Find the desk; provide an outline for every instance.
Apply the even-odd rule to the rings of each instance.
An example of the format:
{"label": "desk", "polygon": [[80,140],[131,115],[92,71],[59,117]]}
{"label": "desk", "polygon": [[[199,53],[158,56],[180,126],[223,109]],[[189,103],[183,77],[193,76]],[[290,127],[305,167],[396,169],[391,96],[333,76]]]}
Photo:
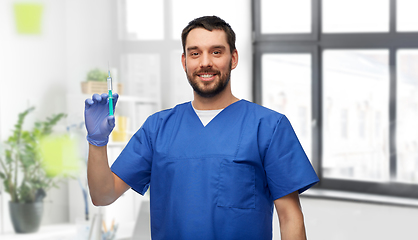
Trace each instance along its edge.
{"label": "desk", "polygon": [[77,229],[75,224],[56,224],[58,225],[41,226],[38,232],[34,233],[22,234],[17,234],[13,232],[6,233],[4,234],[0,234],[0,238],[3,240],[59,240],[57,239],[64,240],[74,240],[77,234]]}

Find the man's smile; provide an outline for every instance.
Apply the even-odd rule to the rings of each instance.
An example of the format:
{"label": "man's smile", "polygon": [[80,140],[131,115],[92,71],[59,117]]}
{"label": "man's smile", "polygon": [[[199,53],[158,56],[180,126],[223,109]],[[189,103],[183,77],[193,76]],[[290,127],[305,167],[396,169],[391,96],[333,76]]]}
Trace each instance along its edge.
{"label": "man's smile", "polygon": [[206,72],[202,73],[197,73],[196,75],[203,81],[211,81],[215,79],[215,77],[219,74],[217,73],[209,73]]}

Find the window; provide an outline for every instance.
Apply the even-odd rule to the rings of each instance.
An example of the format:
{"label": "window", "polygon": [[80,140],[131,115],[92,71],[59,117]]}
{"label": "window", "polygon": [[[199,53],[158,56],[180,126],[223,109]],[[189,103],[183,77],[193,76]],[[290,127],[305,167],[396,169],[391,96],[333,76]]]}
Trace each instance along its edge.
{"label": "window", "polygon": [[310,1],[302,0],[294,0],[290,1],[284,0],[262,0],[261,3],[261,10],[263,13],[261,16],[261,31],[263,34],[286,33],[311,33],[311,5]]}
{"label": "window", "polygon": [[[324,143],[322,147],[322,166],[324,178],[348,179],[370,181],[389,181],[389,172],[388,137],[386,132],[385,137],[377,137],[373,134],[368,134],[369,131],[376,130],[383,133],[388,128],[389,100],[389,67],[387,50],[324,50],[323,55],[323,84],[322,90],[323,98],[331,100],[333,104],[332,108],[324,109],[323,114],[332,120],[328,120],[327,124],[340,121],[340,130],[332,125],[323,127],[327,130],[322,132],[322,138]],[[385,113],[385,123],[380,126],[384,129],[373,129],[375,112]]]}
{"label": "window", "polygon": [[311,54],[264,54],[261,59],[262,65],[262,93],[262,101],[266,107],[281,112],[285,112],[295,129],[300,141],[308,156],[310,156],[311,140],[310,116],[311,94]]}
{"label": "window", "polygon": [[[321,180],[315,188],[418,198],[418,114],[418,72],[415,68],[418,64],[418,18],[413,10],[418,6],[415,0],[354,0],[350,1],[316,0],[305,1],[295,4],[284,1],[253,0],[254,57],[254,99],[258,103],[288,115]],[[287,12],[279,17],[278,11]]]}
{"label": "window", "polygon": [[415,0],[397,0],[397,17],[398,15],[397,22],[397,27],[396,27],[398,31],[405,32],[411,31],[412,32],[417,32],[418,30],[418,15],[416,14],[416,10],[418,7],[418,2]]}
{"label": "window", "polygon": [[[322,0],[323,22],[323,33],[341,33],[364,32],[389,32],[389,0],[354,0],[346,1]],[[372,12],[373,17],[369,17]]]}
{"label": "window", "polygon": [[398,81],[397,88],[397,106],[396,104],[397,128],[396,137],[397,161],[396,170],[397,168],[396,180],[400,182],[418,184],[418,133],[417,129],[418,117],[418,74],[417,70],[418,62],[418,49],[411,50],[407,49],[401,49],[397,51],[397,58],[398,68],[397,77]]}
{"label": "window", "polygon": [[[179,1],[157,0],[153,1],[139,0],[118,0],[115,4],[118,10],[118,24],[117,28],[119,33],[116,43],[115,59],[118,59],[114,65],[118,69],[120,69],[119,77],[120,81],[124,83],[127,95],[141,97],[158,101],[162,107],[172,106],[172,102],[179,102],[178,96],[171,93],[183,93],[178,95],[187,97],[191,95],[188,85],[182,84],[174,84],[177,82],[168,80],[181,79],[184,81],[185,76],[180,64],[181,48],[180,35],[181,29],[173,30],[172,12],[173,8],[183,6],[173,3]],[[186,23],[180,22],[181,27],[184,27]],[[178,54],[174,62],[173,54]],[[171,33],[177,31],[175,37]]]}
{"label": "window", "polygon": [[[163,15],[164,5],[163,0],[144,1],[126,0],[126,8],[122,9],[126,12],[126,23],[124,26],[126,30],[125,32],[121,32],[122,36],[121,37],[122,39],[131,40],[164,40],[164,13]],[[154,14],[143,14],[143,8],[153,13]],[[149,24],[151,22],[154,24]]]}
{"label": "window", "polygon": [[[183,28],[188,24],[188,22],[195,18],[207,15],[216,15],[222,18],[233,26],[235,31],[238,24],[230,21],[223,16],[230,16],[232,21],[234,15],[243,14],[238,12],[231,12],[231,9],[237,9],[237,2],[233,1],[223,0],[211,0],[210,3],[206,2],[200,2],[200,3],[195,0],[169,0],[171,1],[164,0],[171,3],[171,9],[170,13],[172,17],[171,21],[172,35],[172,39],[179,39]],[[242,4],[246,4],[243,1]]]}

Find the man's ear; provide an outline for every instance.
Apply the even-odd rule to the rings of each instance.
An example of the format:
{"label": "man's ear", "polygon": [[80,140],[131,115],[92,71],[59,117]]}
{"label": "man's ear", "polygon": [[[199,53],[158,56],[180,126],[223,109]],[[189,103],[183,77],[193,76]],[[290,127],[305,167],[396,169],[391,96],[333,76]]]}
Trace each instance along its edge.
{"label": "man's ear", "polygon": [[231,70],[236,68],[236,67],[238,64],[238,52],[235,48],[235,50],[233,50],[232,54],[231,69]]}
{"label": "man's ear", "polygon": [[184,53],[182,53],[181,59],[184,71],[186,72],[186,58]]}

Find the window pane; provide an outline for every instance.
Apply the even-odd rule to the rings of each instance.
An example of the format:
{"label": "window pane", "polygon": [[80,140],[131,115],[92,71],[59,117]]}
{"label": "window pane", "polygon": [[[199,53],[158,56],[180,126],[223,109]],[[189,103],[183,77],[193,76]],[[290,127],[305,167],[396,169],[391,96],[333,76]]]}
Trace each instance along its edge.
{"label": "window pane", "polygon": [[389,6],[390,8],[389,0],[348,0],[350,1],[322,0],[323,16],[323,33],[336,33],[359,32],[389,32]]}
{"label": "window pane", "polygon": [[284,33],[311,33],[311,1],[309,0],[261,0],[261,34]]}
{"label": "window pane", "polygon": [[[238,24],[234,24],[235,19],[241,19],[237,16],[243,15],[242,14],[240,7],[237,1],[219,0],[212,0],[209,2],[205,1],[187,0],[172,0],[172,6],[171,10],[172,18],[172,39],[180,40],[180,36],[183,29],[190,21],[196,18],[204,16],[210,16],[215,15],[223,19],[230,24],[235,32]],[[233,11],[230,9],[234,9]]]}
{"label": "window pane", "polygon": [[396,136],[397,156],[397,180],[402,182],[413,183],[418,183],[418,73],[417,69],[418,61],[418,50],[401,50],[397,52],[397,61],[398,65],[397,72],[397,119],[396,126],[397,132]]}
{"label": "window pane", "polygon": [[418,31],[418,16],[416,13],[416,9],[418,9],[418,1],[414,0],[397,0],[397,31]]}
{"label": "window pane", "polygon": [[153,99],[159,99],[160,93],[160,58],[159,54],[126,54],[122,56],[122,71],[123,75],[121,81],[127,86],[124,89],[128,95]]}
{"label": "window pane", "polygon": [[389,120],[389,75],[388,50],[326,50],[323,56],[323,140],[323,171],[324,177],[329,178],[370,181],[389,181],[389,143],[388,138]]}
{"label": "window pane", "polygon": [[311,138],[312,140],[311,121],[311,58],[311,54],[264,54],[262,57],[262,99],[263,105],[286,115],[290,121],[307,155],[311,160]]}
{"label": "window pane", "polygon": [[124,39],[129,40],[160,40],[164,39],[164,4],[163,0],[155,0],[151,1],[147,0],[126,0],[125,10],[126,14],[126,31]]}

